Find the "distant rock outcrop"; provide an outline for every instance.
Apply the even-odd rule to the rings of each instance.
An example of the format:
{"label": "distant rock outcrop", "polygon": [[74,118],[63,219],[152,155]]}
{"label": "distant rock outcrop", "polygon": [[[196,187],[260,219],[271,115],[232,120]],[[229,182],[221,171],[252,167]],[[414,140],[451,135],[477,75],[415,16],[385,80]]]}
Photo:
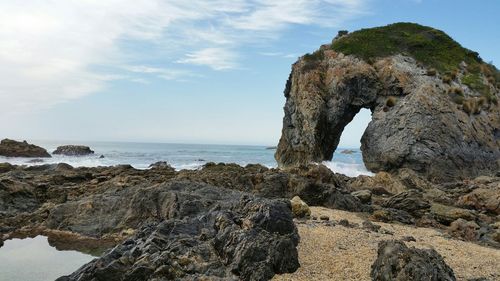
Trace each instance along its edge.
{"label": "distant rock outcrop", "polygon": [[79,145],[63,145],[65,146],[60,146],[52,153],[55,154],[59,154],[69,156],[82,156],[87,155],[94,154],[94,150],[93,152],[90,148],[91,147]]}
{"label": "distant rock outcrop", "polygon": [[0,156],[13,157],[18,157],[41,158],[47,158],[52,156],[43,148],[32,144],[28,144],[26,141],[20,142],[14,140],[8,139],[3,139],[0,143]]}
{"label": "distant rock outcrop", "polygon": [[345,34],[312,54],[305,55],[294,64],[285,89],[286,100],[282,134],[275,157],[281,167],[288,167],[331,159],[345,127],[363,107],[372,111],[372,119],[361,138],[363,159],[367,168],[373,172],[384,171],[392,172],[401,168],[410,168],[429,179],[437,181],[474,177],[481,174],[492,174],[500,169],[500,109],[498,101],[500,89],[500,72],[492,65],[483,62],[476,53],[462,47],[441,31],[428,27],[407,23],[400,23],[378,28],[367,29]]}

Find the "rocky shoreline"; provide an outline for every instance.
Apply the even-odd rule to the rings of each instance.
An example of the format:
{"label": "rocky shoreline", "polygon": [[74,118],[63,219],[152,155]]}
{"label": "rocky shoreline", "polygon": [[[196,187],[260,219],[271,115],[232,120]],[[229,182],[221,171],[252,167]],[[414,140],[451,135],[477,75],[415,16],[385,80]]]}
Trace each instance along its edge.
{"label": "rocky shoreline", "polygon": [[[44,234],[55,244],[70,249],[95,251],[99,248],[116,247],[63,280],[91,280],[99,275],[134,276],[135,280],[147,280],[157,278],[187,279],[204,276],[232,279],[251,280],[270,279],[276,274],[296,271],[299,266],[296,247],[299,242],[297,230],[292,220],[292,205],[288,199],[297,196],[309,206],[319,206],[363,214],[367,224],[382,222],[397,225],[432,228],[455,240],[465,241],[500,250],[500,223],[498,219],[500,196],[500,174],[495,177],[479,177],[473,180],[437,184],[429,182],[411,171],[402,170],[399,174],[379,173],[372,177],[362,176],[351,178],[332,172],[323,165],[310,165],[288,170],[270,169],[260,165],[208,164],[201,169],[176,171],[164,162],[145,170],[138,170],[128,165],[90,168],[74,168],[66,164],[31,166],[15,166],[3,163],[0,168],[0,240]],[[306,220],[320,219],[306,214]],[[174,252],[178,254],[167,259],[166,254]]]}
{"label": "rocky shoreline", "polygon": [[[155,280],[303,280],[312,278],[318,280],[500,280],[500,109],[498,101],[500,90],[500,72],[494,66],[483,61],[478,54],[462,47],[442,31],[412,23],[397,23],[350,33],[343,31],[329,44],[323,45],[318,51],[303,56],[294,64],[285,89],[286,100],[282,134],[275,156],[280,169],[270,169],[258,164],[243,167],[235,164],[208,163],[198,170],[176,170],[165,162],[153,163],[149,169],[140,170],[128,165],[76,168],[64,163],[29,167],[0,163],[0,247],[6,239],[46,235],[55,247],[103,254],[72,273],[57,280]],[[362,108],[371,109],[372,118],[361,140],[363,161],[374,176],[350,177],[335,173],[317,162],[331,159],[345,127]],[[27,143],[4,140],[0,143],[0,155],[11,157],[51,157],[44,149]],[[53,152],[74,156],[94,153],[88,146],[64,146]]]}

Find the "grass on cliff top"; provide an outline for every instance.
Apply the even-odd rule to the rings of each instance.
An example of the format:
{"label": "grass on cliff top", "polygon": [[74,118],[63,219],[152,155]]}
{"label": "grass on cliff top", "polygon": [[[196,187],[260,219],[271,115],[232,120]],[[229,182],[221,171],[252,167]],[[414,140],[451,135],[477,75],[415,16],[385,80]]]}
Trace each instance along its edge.
{"label": "grass on cliff top", "polygon": [[[443,76],[443,81],[448,82],[455,79],[460,64],[463,60],[467,65],[467,73],[461,80],[463,84],[480,93],[490,101],[497,98],[490,91],[490,84],[500,88],[500,72],[494,65],[483,62],[478,53],[463,47],[444,32],[433,28],[413,23],[395,23],[386,26],[364,29],[347,34],[333,41],[331,47],[334,51],[356,56],[370,62],[377,58],[381,58],[397,54],[409,55],[429,69],[428,73],[439,71]],[[319,55],[308,55],[314,59]],[[488,84],[484,81],[483,77],[488,80]]]}
{"label": "grass on cliff top", "polygon": [[477,53],[463,47],[442,31],[429,27],[413,23],[394,23],[386,26],[364,29],[351,33],[336,40],[332,44],[332,49],[339,52],[349,55],[355,55],[367,61],[377,58],[384,57],[401,53],[412,57],[419,62],[430,68],[434,68],[442,73],[451,72],[457,69],[463,60],[470,66],[476,66],[484,63]]}

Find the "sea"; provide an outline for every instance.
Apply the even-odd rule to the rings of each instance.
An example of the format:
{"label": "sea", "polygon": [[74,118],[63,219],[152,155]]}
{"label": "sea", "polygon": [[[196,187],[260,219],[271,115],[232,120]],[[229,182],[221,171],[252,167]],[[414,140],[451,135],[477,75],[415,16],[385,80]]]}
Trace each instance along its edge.
{"label": "sea", "polygon": [[[261,164],[270,168],[278,167],[274,157],[275,149],[271,147],[251,145],[232,145],[198,144],[158,143],[118,142],[84,142],[46,141],[28,140],[28,142],[43,147],[51,154],[59,145],[74,144],[89,146],[95,153],[91,155],[76,157],[72,156],[52,155],[52,158],[35,159],[29,158],[9,158],[0,156],[0,162],[8,162],[12,164],[31,166],[35,165],[59,163],[66,163],[76,167],[111,166],[121,164],[128,164],[138,169],[146,169],[153,163],[160,161],[165,161],[177,170],[186,169],[198,169],[208,162],[223,163],[234,163],[244,166],[248,164]],[[337,148],[332,160],[323,163],[333,171],[353,177],[360,175],[372,175],[363,164],[360,148]]]}

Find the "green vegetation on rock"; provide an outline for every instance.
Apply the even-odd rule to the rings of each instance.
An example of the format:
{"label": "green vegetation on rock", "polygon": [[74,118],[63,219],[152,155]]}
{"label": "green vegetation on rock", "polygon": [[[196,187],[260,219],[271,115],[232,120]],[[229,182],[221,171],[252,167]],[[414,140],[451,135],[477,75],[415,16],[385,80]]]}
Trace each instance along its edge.
{"label": "green vegetation on rock", "polygon": [[463,47],[442,31],[432,28],[413,23],[397,23],[386,26],[364,29],[359,30],[339,38],[332,43],[332,49],[339,52],[350,55],[354,55],[369,61],[373,59],[402,53],[410,56],[428,67],[431,67],[443,73],[456,70],[461,62],[464,61],[469,65],[477,65],[483,63],[477,52],[474,52]]}
{"label": "green vegetation on rock", "polygon": [[[376,59],[398,54],[408,55],[428,68],[428,75],[435,76],[437,71],[441,73],[443,81],[449,84],[457,79],[460,65],[464,61],[468,66],[460,80],[471,89],[481,94],[489,103],[497,103],[496,97],[490,90],[490,86],[500,82],[500,71],[494,66],[483,61],[477,52],[472,51],[463,47],[444,32],[433,28],[413,23],[394,23],[387,26],[363,29],[339,37],[332,42],[331,48],[335,51],[361,58],[368,62],[372,62]],[[455,102],[462,103],[462,98],[458,95],[454,94]]]}

